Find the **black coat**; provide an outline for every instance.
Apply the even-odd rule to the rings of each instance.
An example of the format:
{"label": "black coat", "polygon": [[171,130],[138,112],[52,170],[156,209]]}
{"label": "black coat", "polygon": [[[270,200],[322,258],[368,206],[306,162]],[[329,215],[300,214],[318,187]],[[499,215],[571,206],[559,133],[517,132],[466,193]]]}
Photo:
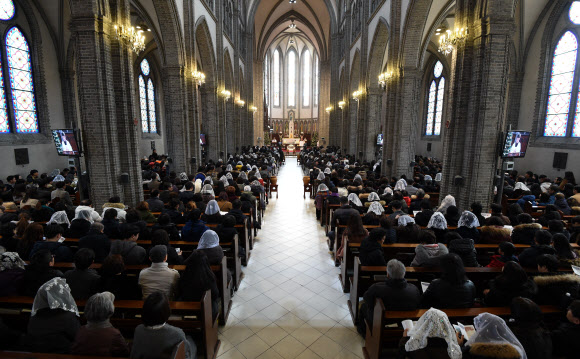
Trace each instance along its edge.
{"label": "black coat", "polygon": [[101,223],[103,224],[104,228],[104,233],[108,238],[113,239],[120,239],[121,237],[120,224],[118,220],[111,220],[103,219]]}
{"label": "black coat", "polygon": [[496,278],[490,282],[490,291],[484,298],[485,304],[488,306],[509,306],[513,298],[518,297],[528,298],[533,300],[537,293],[537,286],[531,278],[522,284],[516,283],[503,283]]}
{"label": "black coat", "polygon": [[174,224],[170,224],[166,226],[163,226],[158,224],[154,224],[151,230],[152,233],[156,231],[157,230],[164,230],[168,233],[170,241],[180,241],[181,239],[180,234],[179,236],[179,231]]}
{"label": "black coat", "polygon": [[478,229],[477,228],[459,227],[456,229],[456,233],[458,233],[463,238],[473,239],[474,242],[477,243],[479,242],[480,234]]}
{"label": "black coat", "polygon": [[546,245],[533,245],[529,248],[527,248],[521,252],[522,253],[518,256],[521,266],[536,269],[537,267],[537,257],[543,254],[549,254],[554,255],[557,253],[553,247]]}
{"label": "black coat", "polygon": [[529,224],[522,224],[516,225],[513,229],[511,237],[513,244],[523,244],[530,245],[534,244],[534,238],[537,231],[541,230],[542,225],[538,223],[533,223]]}
{"label": "black coat", "polygon": [[33,264],[32,264],[25,267],[25,272],[21,284],[21,291],[22,295],[32,297],[36,296],[38,289],[45,283],[49,280],[58,277],[63,277],[63,273],[50,267],[39,267]]}
{"label": "black coat", "polygon": [[516,337],[522,345],[527,355],[528,359],[550,359],[552,356],[552,341],[549,332],[536,323],[520,322],[516,321],[514,322],[509,322],[508,325]]}
{"label": "black coat", "polygon": [[580,276],[573,274],[568,274],[551,273],[544,275],[539,275],[533,278],[538,288],[538,292],[534,301],[539,305],[554,305],[561,306],[565,308],[568,303],[569,299],[578,299],[580,292]]}
{"label": "black coat", "polygon": [[432,210],[428,209],[427,210],[423,210],[417,214],[414,218],[417,225],[425,227],[428,225],[430,219],[434,213]]}
{"label": "black coat", "polygon": [[92,231],[85,236],[79,239],[78,248],[88,248],[92,249],[95,253],[95,262],[100,263],[109,255],[110,249],[110,241],[106,234],[98,232]]}
{"label": "black coat", "polygon": [[75,269],[67,271],[64,275],[64,277],[71,290],[74,300],[85,300],[94,294],[97,293],[101,285],[101,278],[94,269],[80,270]]}
{"label": "black coat", "polygon": [[562,356],[568,359],[578,358],[578,354],[580,351],[580,325],[576,325],[567,321],[566,323],[561,323],[559,327],[551,332],[551,336],[553,347],[553,354],[556,356]]}
{"label": "black coat", "polygon": [[381,243],[370,239],[369,236],[362,241],[359,251],[359,256],[362,266],[385,266],[387,265],[382,248]]}
{"label": "black coat", "polygon": [[91,226],[91,224],[88,220],[82,219],[78,218],[80,219],[75,219],[71,222],[70,226],[66,232],[65,233],[65,237],[70,238],[80,238],[88,234],[90,230]]}
{"label": "black coat", "polygon": [[443,279],[435,279],[430,284],[428,288],[423,295],[421,305],[425,308],[435,307],[436,308],[469,308],[473,306],[476,293],[476,287],[470,280],[466,280],[463,284],[453,284]]}
{"label": "black coat", "polygon": [[417,286],[410,284],[409,285],[405,279],[387,279],[386,282],[373,284],[364,294],[364,299],[367,309],[366,318],[370,320],[370,324],[372,324],[374,305],[377,298],[382,299],[386,310],[414,310],[418,308],[421,301],[421,294]]}
{"label": "black coat", "polygon": [[474,240],[469,238],[462,238],[453,240],[449,243],[448,248],[450,253],[454,253],[460,256],[462,260],[465,267],[478,267],[480,266],[477,261],[477,252],[474,246]]}
{"label": "black coat", "polygon": [[34,316],[30,317],[28,325],[28,334],[24,342],[29,345],[29,349],[34,352],[68,354],[71,346],[74,343],[76,335],[80,327],[79,319],[74,313],[58,309],[53,310],[47,309],[42,309]]}
{"label": "black coat", "polygon": [[164,203],[157,197],[153,198],[150,198],[146,200],[149,206],[149,210],[152,212],[162,212],[164,209]]}

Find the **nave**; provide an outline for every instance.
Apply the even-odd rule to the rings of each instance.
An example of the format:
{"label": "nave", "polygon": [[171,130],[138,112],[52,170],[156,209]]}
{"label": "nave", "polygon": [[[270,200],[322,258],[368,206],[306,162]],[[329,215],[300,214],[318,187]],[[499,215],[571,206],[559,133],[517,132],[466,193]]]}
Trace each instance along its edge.
{"label": "nave", "polygon": [[257,236],[248,266],[244,270],[244,278],[234,298],[227,324],[220,329],[221,347],[217,357],[225,359],[230,358],[363,358],[362,349],[364,341],[357,333],[350,316],[347,305],[348,295],[343,294],[338,277],[339,271],[329,253],[324,230],[316,220],[314,201],[303,198],[302,172],[294,157],[287,157],[278,175],[279,197],[270,199],[261,229]]}

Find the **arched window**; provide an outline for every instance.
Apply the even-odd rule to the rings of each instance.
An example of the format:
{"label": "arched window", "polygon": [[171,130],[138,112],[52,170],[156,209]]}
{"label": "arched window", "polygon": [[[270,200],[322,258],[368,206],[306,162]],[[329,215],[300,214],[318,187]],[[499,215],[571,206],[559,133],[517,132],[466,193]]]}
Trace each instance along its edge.
{"label": "arched window", "polygon": [[269,82],[270,78],[269,69],[269,58],[268,54],[266,54],[264,62],[264,74],[263,78],[264,88],[264,97],[266,102],[265,106],[269,104]]}
{"label": "arched window", "polygon": [[310,78],[312,77],[311,70],[311,63],[310,52],[308,49],[302,53],[302,94],[303,106],[306,107],[310,106],[310,93],[311,95],[310,86]]}
{"label": "arched window", "polygon": [[296,53],[294,50],[290,50],[287,56],[288,92],[287,98],[289,107],[295,107],[296,105]]}
{"label": "arched window", "polygon": [[426,122],[425,135],[430,136],[436,136],[441,134],[441,123],[443,114],[445,87],[445,79],[443,76],[443,64],[438,60],[433,67],[433,70],[429,78],[430,82],[427,99],[427,117]]}
{"label": "arched window", "polygon": [[157,126],[155,102],[155,90],[153,81],[151,77],[151,70],[150,65],[147,59],[143,59],[140,64],[140,74],[138,79],[139,83],[139,95],[141,116],[142,130],[143,133],[157,133]]}
{"label": "arched window", "polygon": [[[0,62],[0,133],[38,133],[39,131],[34,84],[32,70],[32,65],[29,44],[21,30],[14,25],[8,29],[4,39],[5,63]],[[0,4],[0,19],[5,21],[13,19],[16,10],[12,0],[2,0]]]}
{"label": "arched window", "polygon": [[314,57],[314,69],[313,73],[314,85],[313,96],[314,106],[318,106],[319,88],[319,60],[317,54],[315,54]]}
{"label": "arched window", "polygon": [[274,95],[273,104],[276,107],[280,107],[280,84],[281,80],[280,75],[280,52],[277,48],[274,53],[273,68],[273,97]]}

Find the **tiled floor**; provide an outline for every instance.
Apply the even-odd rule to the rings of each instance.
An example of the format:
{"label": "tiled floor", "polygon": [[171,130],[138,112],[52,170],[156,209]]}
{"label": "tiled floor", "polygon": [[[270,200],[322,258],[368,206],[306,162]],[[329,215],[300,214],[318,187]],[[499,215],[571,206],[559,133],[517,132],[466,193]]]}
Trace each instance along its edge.
{"label": "tiled floor", "polygon": [[303,197],[302,173],[295,158],[287,158],[278,175],[279,199],[271,198],[261,229],[258,233],[248,266],[243,269],[244,275],[240,288],[235,294],[227,325],[220,329],[221,348],[218,354],[220,359],[239,358],[325,358],[363,358],[362,349],[364,341],[357,333],[352,323],[347,305],[348,295],[343,294],[338,279],[339,268],[335,268],[327,247],[324,231],[316,221],[314,201]]}

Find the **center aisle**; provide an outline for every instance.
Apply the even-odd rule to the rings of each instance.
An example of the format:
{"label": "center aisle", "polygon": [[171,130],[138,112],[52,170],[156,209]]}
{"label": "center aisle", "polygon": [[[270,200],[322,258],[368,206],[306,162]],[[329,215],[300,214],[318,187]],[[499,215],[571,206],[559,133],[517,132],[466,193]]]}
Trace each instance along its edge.
{"label": "center aisle", "polygon": [[270,199],[262,226],[255,241],[248,267],[243,268],[244,275],[240,288],[235,294],[227,325],[220,329],[221,346],[218,355],[220,359],[235,358],[286,358],[363,358],[362,349],[364,342],[353,325],[347,305],[348,295],[343,294],[338,278],[339,268],[335,267],[328,250],[324,230],[316,220],[314,201],[310,199],[303,199],[302,173],[295,157],[287,157],[278,175],[279,199]]}

